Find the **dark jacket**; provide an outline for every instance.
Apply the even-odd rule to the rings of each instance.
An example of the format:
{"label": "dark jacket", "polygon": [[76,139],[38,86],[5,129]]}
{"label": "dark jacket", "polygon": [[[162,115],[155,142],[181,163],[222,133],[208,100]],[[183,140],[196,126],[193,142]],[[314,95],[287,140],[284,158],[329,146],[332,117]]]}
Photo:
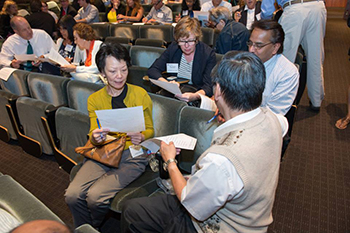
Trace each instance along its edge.
{"label": "dark jacket", "polygon": [[234,21],[235,20],[227,22],[227,23],[220,33],[218,39],[216,40],[216,44],[215,48],[216,52],[220,54],[224,54],[229,51],[233,50],[242,51],[248,51],[247,43],[248,39],[249,41],[250,33],[243,24],[236,22]]}
{"label": "dark jacket", "polygon": [[[236,11],[241,11],[241,17],[239,21],[241,23],[245,25],[246,27],[247,22],[247,18],[248,10],[244,10],[245,6],[244,6],[239,9]],[[255,7],[255,14],[254,21],[257,21],[256,15],[260,13],[261,11],[261,1],[257,1]]]}
{"label": "dark jacket", "polygon": [[[70,5],[69,5],[67,9],[66,15],[71,15],[73,18],[77,13],[77,12],[75,8]],[[61,7],[60,17],[58,18],[62,18],[63,8]]]}
{"label": "dark jacket", "polygon": [[[212,69],[216,63],[215,51],[211,48],[202,42],[198,42],[195,52],[192,69],[192,75],[191,80],[193,84],[198,90],[203,89],[208,97],[212,96],[212,83],[210,75]],[[149,69],[147,73],[150,78],[157,79],[162,76],[162,72],[166,71],[166,63],[176,63],[180,64],[181,59],[182,55],[182,51],[176,42],[173,42],[167,49],[152,65]]]}
{"label": "dark jacket", "polygon": [[56,30],[56,25],[55,20],[49,13],[43,12],[36,12],[25,17],[29,23],[32,28],[45,30],[52,38],[53,36],[53,32],[57,31]]}
{"label": "dark jacket", "polygon": [[6,14],[1,14],[0,17],[0,35],[5,39],[10,35],[14,34],[14,32],[10,25],[10,19],[11,21],[10,15]]}

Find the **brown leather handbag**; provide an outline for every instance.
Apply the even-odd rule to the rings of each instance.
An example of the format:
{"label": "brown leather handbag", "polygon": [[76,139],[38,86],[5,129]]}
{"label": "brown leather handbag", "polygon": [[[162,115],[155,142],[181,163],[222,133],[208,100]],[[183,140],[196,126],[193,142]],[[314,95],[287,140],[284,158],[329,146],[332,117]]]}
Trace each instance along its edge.
{"label": "brown leather handbag", "polygon": [[122,157],[122,153],[123,153],[126,140],[126,136],[122,136],[120,137],[112,140],[106,141],[102,144],[98,145],[93,145],[89,139],[85,145],[86,146],[80,147],[75,148],[75,152],[81,154],[86,157],[92,159],[105,165],[113,167],[118,168],[120,162]]}

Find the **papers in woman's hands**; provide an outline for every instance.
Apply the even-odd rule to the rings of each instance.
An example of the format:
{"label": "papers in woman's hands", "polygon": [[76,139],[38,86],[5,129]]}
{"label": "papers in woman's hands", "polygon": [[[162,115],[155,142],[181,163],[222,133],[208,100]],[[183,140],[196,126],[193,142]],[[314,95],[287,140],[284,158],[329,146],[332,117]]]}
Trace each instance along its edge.
{"label": "papers in woman's hands", "polygon": [[140,132],[145,130],[145,124],[143,110],[142,106],[138,106],[136,107],[124,108],[108,110],[96,110],[95,112],[98,118],[102,128],[108,128],[112,132],[126,132],[124,133],[133,132]]}
{"label": "papers in woman's hands", "polygon": [[1,69],[0,72],[0,79],[4,79],[2,80],[7,81],[10,76],[16,69],[7,67],[5,67]]}
{"label": "papers in woman's hands", "polygon": [[179,88],[179,86],[175,83],[161,81],[153,79],[150,79],[151,82],[156,85],[168,91],[173,94],[177,95],[177,94],[181,95],[182,93]]}
{"label": "papers in woman's hands", "polygon": [[37,57],[33,54],[18,54],[14,55],[15,59],[19,61],[33,61],[37,60]]}
{"label": "papers in woman's hands", "polygon": [[15,59],[21,61],[34,61],[49,62],[56,65],[57,64],[61,66],[65,65],[69,65],[70,63],[64,58],[53,48],[51,48],[50,53],[45,55],[44,54],[44,58],[40,57],[39,58],[33,54],[18,54],[14,55]]}
{"label": "papers in woman's hands", "polygon": [[197,140],[196,138],[187,135],[182,133],[178,134],[170,135],[169,136],[157,137],[149,139],[141,143],[141,145],[149,149],[152,153],[156,153],[159,150],[161,142],[162,141],[166,142],[168,144],[171,142],[173,142],[176,148],[191,150],[193,150],[195,147]]}

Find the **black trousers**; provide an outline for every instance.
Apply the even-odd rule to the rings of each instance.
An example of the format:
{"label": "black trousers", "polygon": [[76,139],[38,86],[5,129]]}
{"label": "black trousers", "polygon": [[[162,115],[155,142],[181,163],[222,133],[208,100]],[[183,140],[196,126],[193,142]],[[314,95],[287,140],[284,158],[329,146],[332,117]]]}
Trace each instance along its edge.
{"label": "black trousers", "polygon": [[161,232],[172,233],[193,233],[197,232],[192,222],[190,215],[182,205],[176,196],[170,195],[160,195],[158,196],[132,199],[126,202],[122,209],[121,228],[122,232],[147,233]]}

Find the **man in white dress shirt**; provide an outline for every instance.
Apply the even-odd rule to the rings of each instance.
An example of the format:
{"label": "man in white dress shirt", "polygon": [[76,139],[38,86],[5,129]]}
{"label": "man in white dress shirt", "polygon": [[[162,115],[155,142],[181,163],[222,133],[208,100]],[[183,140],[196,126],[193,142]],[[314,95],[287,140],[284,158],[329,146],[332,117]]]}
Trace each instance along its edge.
{"label": "man in white dress shirt", "polygon": [[264,64],[266,71],[266,80],[265,89],[263,95],[262,106],[267,106],[275,113],[285,115],[291,107],[296,97],[299,85],[299,72],[295,65],[291,62],[282,54],[283,50],[284,32],[280,24],[272,20],[262,20],[260,21],[255,21],[252,27],[252,32],[248,44],[249,50],[260,58]]}
{"label": "man in white dress shirt", "polygon": [[168,195],[133,199],[125,203],[122,213],[122,232],[263,232],[267,232],[267,227],[272,221],[272,210],[278,179],[282,138],[288,127],[286,119],[281,115],[275,115],[269,108],[260,108],[265,82],[265,75],[264,66],[260,59],[252,53],[231,51],[224,56],[220,64],[215,67],[212,74],[214,83],[214,99],[221,113],[227,121],[215,130],[211,146],[200,156],[193,167],[191,176],[186,180],[177,166],[176,155],[176,149],[173,143],[167,144],[162,142],[160,151],[165,164],[164,169],[168,171],[176,196]]}
{"label": "man in white dress shirt", "polygon": [[[17,60],[14,55],[33,54],[37,57],[44,55],[50,52],[50,49],[55,47],[55,44],[50,36],[44,31],[40,29],[32,29],[26,19],[20,16],[15,16],[11,19],[10,23],[15,33],[15,34],[9,37],[4,43],[1,50],[0,57],[0,64],[6,67],[18,68],[23,68],[30,71],[38,71],[37,68],[40,64],[40,62],[36,62],[38,63]],[[44,72],[47,73],[53,73],[51,72]]]}
{"label": "man in white dress shirt", "polygon": [[228,8],[231,14],[232,14],[232,5],[226,1],[222,0],[210,0],[212,1],[205,2],[201,7],[201,11],[205,12],[209,12],[209,10],[215,8],[219,6],[222,6]]}

